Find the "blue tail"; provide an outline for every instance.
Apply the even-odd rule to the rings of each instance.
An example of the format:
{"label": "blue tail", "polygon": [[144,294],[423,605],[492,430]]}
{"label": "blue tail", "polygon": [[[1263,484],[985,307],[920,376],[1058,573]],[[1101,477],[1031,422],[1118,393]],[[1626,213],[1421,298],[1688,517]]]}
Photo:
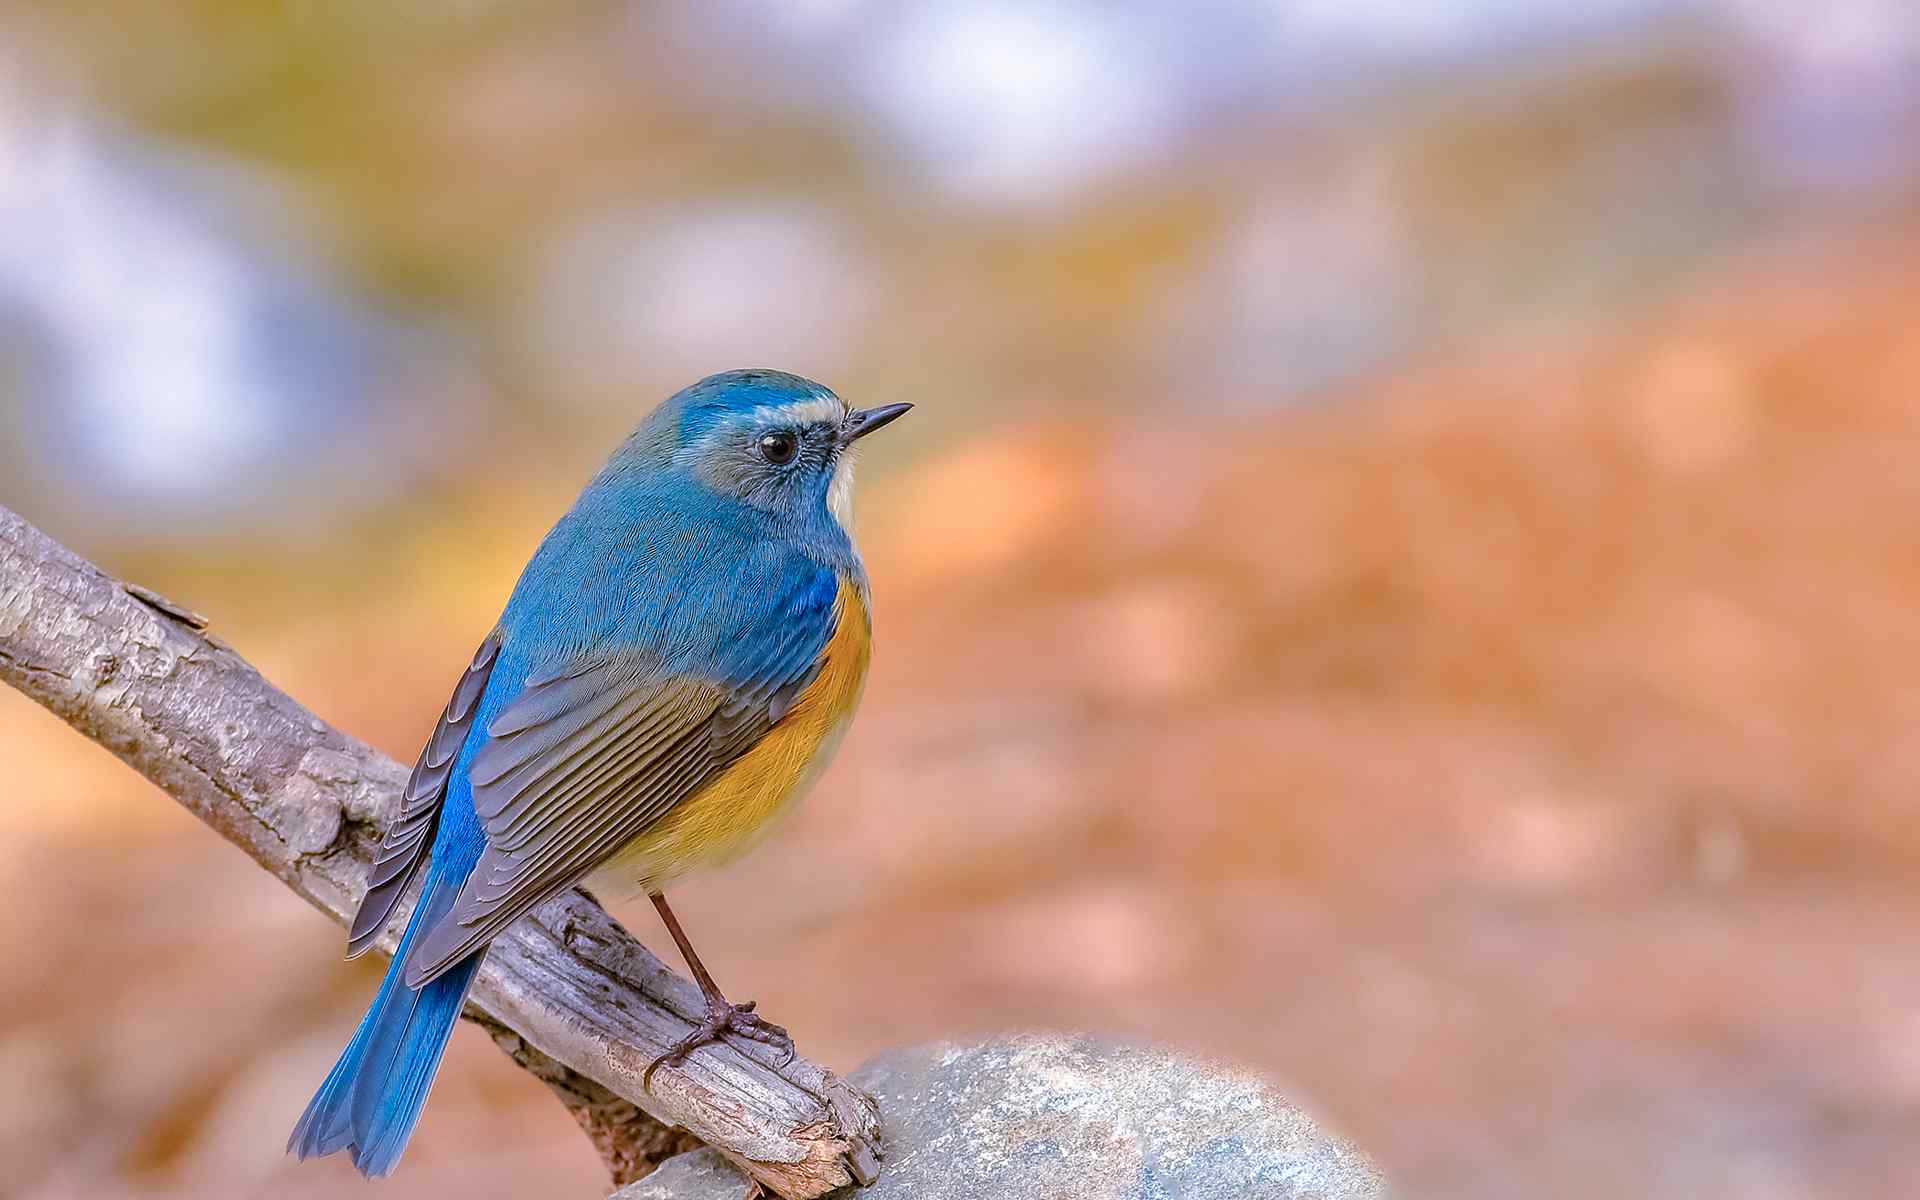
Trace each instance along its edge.
{"label": "blue tail", "polygon": [[354,1164],[367,1177],[385,1176],[395,1169],[417,1122],[484,950],[480,951],[418,990],[409,988],[404,981],[408,951],[417,933],[432,926],[451,906],[459,884],[430,870],[422,895],[373,1002],[344,1051],[295,1126],[287,1148],[301,1159],[349,1150]]}

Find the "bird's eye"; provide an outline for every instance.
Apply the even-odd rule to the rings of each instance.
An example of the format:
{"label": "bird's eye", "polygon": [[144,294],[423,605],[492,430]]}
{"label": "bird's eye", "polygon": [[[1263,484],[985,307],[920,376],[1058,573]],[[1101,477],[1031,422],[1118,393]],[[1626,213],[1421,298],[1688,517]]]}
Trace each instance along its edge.
{"label": "bird's eye", "polygon": [[798,446],[796,437],[792,432],[783,430],[768,433],[762,436],[759,442],[760,453],[770,464],[783,465],[792,461],[797,451]]}

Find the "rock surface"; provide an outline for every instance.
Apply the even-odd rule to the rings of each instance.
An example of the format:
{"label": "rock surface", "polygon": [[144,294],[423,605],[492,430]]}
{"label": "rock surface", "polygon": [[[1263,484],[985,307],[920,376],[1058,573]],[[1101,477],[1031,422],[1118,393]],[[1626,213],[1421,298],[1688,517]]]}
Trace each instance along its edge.
{"label": "rock surface", "polygon": [[[883,1054],[856,1071],[852,1080],[879,1098],[885,1124],[885,1159],[879,1182],[855,1195],[861,1200],[1375,1200],[1389,1195],[1381,1172],[1353,1146],[1323,1129],[1256,1076],[1170,1053],[1119,1046],[1090,1039],[1029,1035],[997,1038],[981,1044],[940,1043]],[[671,1159],[651,1176],[616,1193],[613,1200],[742,1200],[749,1181],[715,1152],[703,1149]]]}

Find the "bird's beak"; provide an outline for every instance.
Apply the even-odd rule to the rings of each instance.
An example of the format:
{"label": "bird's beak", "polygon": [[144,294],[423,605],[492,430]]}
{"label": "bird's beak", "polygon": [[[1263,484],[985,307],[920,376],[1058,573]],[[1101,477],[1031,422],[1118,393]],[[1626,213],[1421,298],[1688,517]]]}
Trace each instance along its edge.
{"label": "bird's beak", "polygon": [[903,416],[914,407],[909,403],[898,403],[879,407],[854,411],[849,415],[843,436],[844,441],[851,442],[865,436]]}

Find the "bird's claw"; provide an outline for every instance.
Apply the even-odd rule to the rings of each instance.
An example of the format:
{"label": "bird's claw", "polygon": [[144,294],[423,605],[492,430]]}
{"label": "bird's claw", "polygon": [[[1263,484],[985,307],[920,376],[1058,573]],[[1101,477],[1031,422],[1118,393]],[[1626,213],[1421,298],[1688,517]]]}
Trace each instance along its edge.
{"label": "bird's claw", "polygon": [[733,1035],[774,1047],[782,1053],[782,1067],[793,1060],[795,1052],[794,1042],[784,1028],[754,1014],[756,1001],[749,1001],[738,1005],[720,1001],[710,1004],[702,1023],[664,1054],[652,1061],[643,1073],[643,1090],[650,1090],[653,1073],[663,1065],[680,1065],[698,1047]]}

